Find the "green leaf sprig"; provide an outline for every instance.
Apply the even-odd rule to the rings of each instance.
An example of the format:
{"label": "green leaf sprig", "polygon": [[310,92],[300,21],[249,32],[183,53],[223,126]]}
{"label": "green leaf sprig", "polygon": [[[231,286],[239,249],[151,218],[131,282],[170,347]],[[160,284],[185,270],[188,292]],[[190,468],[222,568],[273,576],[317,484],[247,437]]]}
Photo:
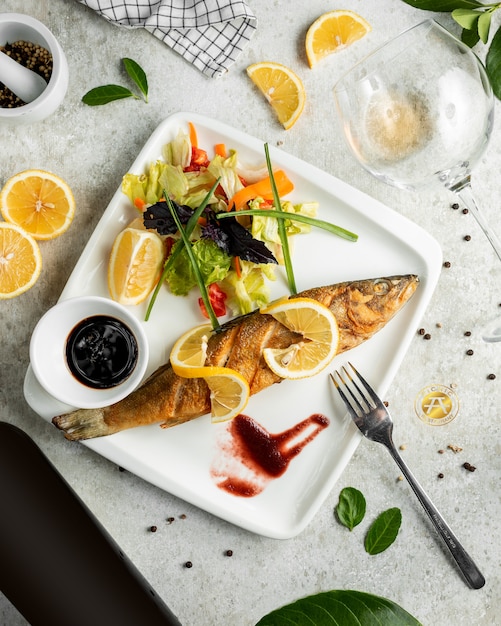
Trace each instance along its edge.
{"label": "green leaf sprig", "polygon": [[[501,2],[484,4],[476,0],[403,0],[406,4],[419,9],[436,12],[450,12],[451,16],[462,28],[461,40],[471,48],[480,41],[484,44],[488,43],[493,14],[501,7]],[[486,71],[494,93],[497,98],[501,100],[501,26],[492,38],[486,57]]]}
{"label": "green leaf sprig", "polygon": [[[109,84],[94,88],[89,91],[82,97],[82,101],[89,106],[97,106],[121,99],[128,98],[140,99],[140,97],[129,89],[120,85]],[[137,62],[130,58],[123,58],[122,62],[128,75],[139,89],[145,102],[148,103],[148,82],[146,74],[142,68]]]}

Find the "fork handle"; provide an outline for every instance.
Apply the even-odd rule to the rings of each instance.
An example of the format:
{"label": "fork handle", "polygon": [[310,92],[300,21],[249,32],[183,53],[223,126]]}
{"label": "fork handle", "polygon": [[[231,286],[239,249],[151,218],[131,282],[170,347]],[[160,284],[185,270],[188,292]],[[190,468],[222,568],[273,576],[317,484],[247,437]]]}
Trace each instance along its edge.
{"label": "fork handle", "polygon": [[389,451],[404,475],[429,517],[434,526],[455,560],[466,580],[473,589],[481,589],[485,584],[485,578],[469,555],[460,543],[439,512],[424,491],[405,463],[393,444],[387,446]]}

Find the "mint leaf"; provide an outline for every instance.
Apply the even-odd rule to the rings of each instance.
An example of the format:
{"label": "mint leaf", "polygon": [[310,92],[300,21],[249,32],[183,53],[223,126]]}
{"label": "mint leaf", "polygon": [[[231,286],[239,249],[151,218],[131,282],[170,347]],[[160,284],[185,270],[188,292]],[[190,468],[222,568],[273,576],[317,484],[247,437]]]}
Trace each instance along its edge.
{"label": "mint leaf", "polygon": [[147,77],[144,71],[140,65],[131,58],[123,58],[122,61],[124,65],[126,71],[129,76],[135,83],[138,87],[143,95],[146,102],[148,102],[148,84]]}
{"label": "mint leaf", "polygon": [[132,97],[137,98],[130,90],[122,86],[110,84],[94,88],[89,91],[82,97],[82,101],[89,106],[94,106],[103,105],[116,100]]}
{"label": "mint leaf", "polygon": [[402,517],[400,509],[396,508],[390,508],[379,515],[370,527],[365,539],[365,549],[369,554],[374,555],[382,552],[388,548],[395,540],[398,534],[401,525]]}
{"label": "mint leaf", "polygon": [[501,28],[499,28],[492,40],[490,47],[486,56],[486,70],[493,89],[494,93],[498,99],[501,99]]}
{"label": "mint leaf", "polygon": [[359,626],[363,624],[378,624],[386,626],[422,626],[419,621],[397,604],[385,598],[362,592],[350,590],[333,590],[304,598],[274,611],[263,617],[255,626],[304,626],[308,624],[319,626]]}
{"label": "mint leaf", "polygon": [[366,501],[362,493],[353,487],[345,487],[340,493],[339,502],[335,509],[338,520],[351,531],[363,520],[366,512]]}

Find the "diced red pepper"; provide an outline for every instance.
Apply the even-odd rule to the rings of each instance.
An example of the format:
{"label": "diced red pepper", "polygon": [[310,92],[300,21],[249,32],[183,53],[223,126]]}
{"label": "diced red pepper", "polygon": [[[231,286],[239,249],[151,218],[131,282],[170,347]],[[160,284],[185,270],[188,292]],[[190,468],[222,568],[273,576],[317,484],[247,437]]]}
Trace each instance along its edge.
{"label": "diced red pepper", "polygon": [[[220,317],[226,315],[226,307],[225,302],[227,298],[227,295],[215,282],[208,287],[208,291],[209,299],[216,317]],[[203,317],[209,318],[205,305],[201,297],[198,301]]]}

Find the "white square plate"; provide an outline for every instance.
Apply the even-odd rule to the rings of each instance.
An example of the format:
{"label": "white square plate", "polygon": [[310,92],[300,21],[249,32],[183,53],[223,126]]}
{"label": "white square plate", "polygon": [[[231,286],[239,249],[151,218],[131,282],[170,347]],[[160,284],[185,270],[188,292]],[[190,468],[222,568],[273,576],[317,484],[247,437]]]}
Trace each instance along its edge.
{"label": "white square plate", "polygon": [[[248,498],[231,495],[217,487],[210,474],[210,468],[219,449],[218,439],[228,424],[211,425],[208,415],[166,430],[154,425],[130,430],[82,443],[101,455],[163,489],[215,515],[253,532],[275,538],[289,538],[299,533],[310,521],[336,482],[359,443],[360,436],[338,404],[328,374],[326,370],[313,378],[299,381],[285,381],[251,397],[245,412],[272,433],[283,432],[316,412],[326,415],[331,423],[291,463],[285,474],[269,483],[265,490],[257,496]],[[437,242],[418,226],[375,200],[337,179],[298,159],[270,146],[270,156],[274,167],[284,168],[296,187],[288,198],[294,201],[319,201],[318,217],[337,224],[360,235],[357,243],[348,242],[318,229],[295,238],[293,261],[298,290],[344,281],[412,273],[420,276],[420,284],[412,299],[383,330],[366,343],[334,360],[331,370],[350,359],[381,395],[385,393],[401,362],[430,300],[440,273],[442,254]],[[196,126],[199,146],[211,154],[215,144],[220,143],[238,151],[241,162],[254,167],[264,164],[264,143],[222,123],[199,115],[178,113],[165,120],[153,133],[131,168],[134,173],[144,173],[151,162],[161,158],[161,148],[191,122]],[[138,214],[120,188],[112,199],[84,250],[59,299],[88,294],[108,296],[106,277],[108,256],[115,236]],[[191,327],[204,322],[199,315],[195,295],[186,298],[174,297],[164,288],[145,327],[151,346],[150,373],[167,360],[174,340]],[[28,404],[45,420],[70,409],[43,392],[29,367],[25,379],[24,392]],[[283,268],[277,271],[279,278],[272,284],[272,298],[288,294]],[[136,306],[137,317],[144,319],[146,304]]]}

